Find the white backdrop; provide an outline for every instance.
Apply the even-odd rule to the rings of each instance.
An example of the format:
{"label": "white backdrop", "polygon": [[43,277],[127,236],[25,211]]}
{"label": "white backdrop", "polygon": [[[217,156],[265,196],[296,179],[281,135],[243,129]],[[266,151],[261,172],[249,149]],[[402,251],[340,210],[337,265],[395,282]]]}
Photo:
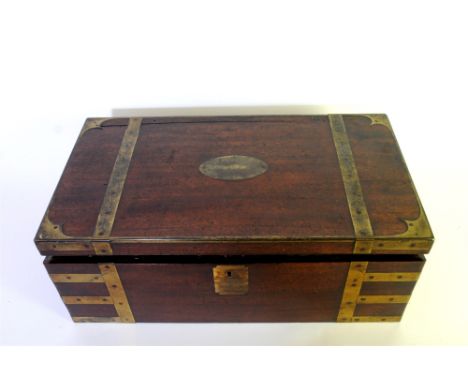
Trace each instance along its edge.
{"label": "white backdrop", "polygon": [[[466,38],[468,31],[463,1],[323,1],[205,1],[71,1],[7,1],[0,4],[0,83],[1,133],[0,148],[1,184],[0,344],[468,344],[468,306],[466,302],[468,262],[468,209],[467,110],[468,66]],[[133,325],[73,324],[46,274],[32,240],[83,122],[88,116],[135,115],[267,114],[273,113],[383,112],[388,113],[437,239],[401,324],[139,324]]]}

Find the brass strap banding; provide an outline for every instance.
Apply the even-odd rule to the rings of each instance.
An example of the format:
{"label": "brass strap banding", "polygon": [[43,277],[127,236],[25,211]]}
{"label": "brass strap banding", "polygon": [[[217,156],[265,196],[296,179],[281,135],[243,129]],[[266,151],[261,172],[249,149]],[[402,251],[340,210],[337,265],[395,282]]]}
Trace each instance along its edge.
{"label": "brass strap banding", "polygon": [[115,304],[110,296],[62,296],[62,299],[64,303],[68,305],[83,304],[106,304],[110,305]]}
{"label": "brass strap banding", "polygon": [[101,274],[50,274],[49,276],[54,283],[103,283],[104,281]]}
{"label": "brass strap banding", "polygon": [[126,323],[134,323],[135,321],[130,306],[128,302],[127,297],[116,268],[115,264],[111,263],[100,263],[99,268],[113,302],[116,310],[121,322]]}
{"label": "brass strap banding", "polygon": [[394,304],[406,305],[409,302],[411,295],[383,295],[361,294],[362,284],[369,282],[378,282],[410,281],[414,282],[417,280],[419,273],[413,272],[389,273],[367,273],[368,262],[351,262],[349,268],[345,284],[337,318],[337,322],[393,322],[400,321],[401,316],[383,316],[376,312],[376,315],[366,316],[355,316],[356,306],[363,304],[371,305]]}
{"label": "brass strap banding", "polygon": [[79,323],[107,323],[111,322],[118,323],[122,322],[120,318],[118,317],[81,317],[73,316],[72,318],[74,322]]}
{"label": "brass strap banding", "polygon": [[401,316],[357,316],[353,317],[352,322],[397,322],[401,321]]}
{"label": "brass strap banding", "polygon": [[352,320],[361,288],[365,275],[368,264],[368,262],[351,262],[348,273],[346,282],[344,288],[341,304],[337,319],[337,322],[352,322]]}
{"label": "brass strap banding", "polygon": [[366,273],[364,281],[369,282],[415,282],[419,279],[420,272],[400,272],[398,273]]}
{"label": "brass strap banding", "polygon": [[113,305],[117,314],[117,317],[84,317],[74,316],[72,317],[75,322],[111,322],[134,323],[135,320],[132,312],[118,272],[114,263],[98,263],[100,274],[50,274],[52,281],[57,284],[64,283],[76,283],[80,284],[97,283],[104,283],[110,295],[104,295],[90,296],[88,295],[62,296],[63,302],[67,305]]}
{"label": "brass strap banding", "polygon": [[357,301],[357,304],[405,304],[409,302],[411,295],[360,295]]}
{"label": "brass strap banding", "polygon": [[351,217],[354,229],[355,238],[354,253],[367,254],[372,253],[372,243],[373,231],[361,187],[357,170],[348,137],[344,121],[342,115],[329,115],[329,121],[341,171],[346,196]]}
{"label": "brass strap banding", "polygon": [[[94,233],[94,237],[98,239],[105,239],[109,240],[117,211],[118,206],[122,193],[133,153],[139,134],[142,118],[129,118],[129,124],[122,140],[121,146],[114,165],[106,190],[97,221]],[[112,250],[109,241],[100,241],[93,244],[96,254],[112,254]]]}

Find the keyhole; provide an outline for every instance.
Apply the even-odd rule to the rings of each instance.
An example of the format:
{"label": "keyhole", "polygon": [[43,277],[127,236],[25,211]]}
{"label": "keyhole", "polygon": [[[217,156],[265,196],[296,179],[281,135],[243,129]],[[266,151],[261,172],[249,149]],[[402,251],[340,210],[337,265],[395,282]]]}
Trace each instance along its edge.
{"label": "keyhole", "polygon": [[232,277],[232,272],[231,271],[227,271],[226,273],[227,277]]}

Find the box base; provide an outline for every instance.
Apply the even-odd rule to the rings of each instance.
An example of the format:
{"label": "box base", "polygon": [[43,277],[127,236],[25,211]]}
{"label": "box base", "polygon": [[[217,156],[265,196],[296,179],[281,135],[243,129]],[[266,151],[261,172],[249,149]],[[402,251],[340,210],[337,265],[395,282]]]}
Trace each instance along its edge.
{"label": "box base", "polygon": [[150,256],[142,258],[110,256],[80,257],[47,257],[44,262],[46,268],[70,314],[75,322],[299,322],[394,322],[400,320],[425,262],[424,256],[385,256],[381,255],[355,256],[344,257],[303,256],[233,257]]}

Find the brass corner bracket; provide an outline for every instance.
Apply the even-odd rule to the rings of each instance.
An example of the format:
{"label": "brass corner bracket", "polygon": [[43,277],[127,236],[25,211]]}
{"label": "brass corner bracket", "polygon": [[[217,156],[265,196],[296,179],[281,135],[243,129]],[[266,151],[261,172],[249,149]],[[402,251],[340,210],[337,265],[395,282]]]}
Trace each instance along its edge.
{"label": "brass corner bracket", "polygon": [[65,240],[63,239],[73,239],[72,237],[68,236],[63,233],[62,225],[54,223],[50,220],[47,212],[40,226],[37,237],[40,239]]}
{"label": "brass corner bracket", "polygon": [[407,230],[403,233],[398,235],[398,237],[403,238],[420,238],[418,237],[427,238],[432,238],[433,234],[427,219],[426,215],[418,197],[419,215],[415,220],[407,219],[402,219],[407,226]]}
{"label": "brass corner bracket", "polygon": [[80,133],[79,138],[80,138],[88,131],[92,129],[98,128],[102,128],[101,124],[106,121],[112,119],[107,117],[105,118],[89,118],[86,120],[84,125]]}
{"label": "brass corner bracket", "polygon": [[386,114],[365,114],[364,116],[370,119],[371,123],[370,122],[370,126],[377,125],[382,125],[388,128],[388,129],[392,129],[390,122]]}

